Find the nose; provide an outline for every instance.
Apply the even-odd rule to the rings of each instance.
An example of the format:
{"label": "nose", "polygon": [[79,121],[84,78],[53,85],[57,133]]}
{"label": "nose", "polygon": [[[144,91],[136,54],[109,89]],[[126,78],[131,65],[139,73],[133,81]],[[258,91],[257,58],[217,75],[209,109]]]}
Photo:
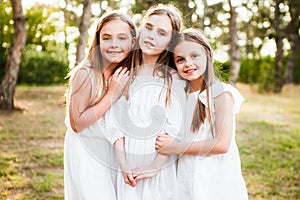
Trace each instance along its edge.
{"label": "nose", "polygon": [[152,30],[146,29],[145,32],[144,31],[146,37],[150,40],[154,40],[155,39],[154,34],[153,28]]}
{"label": "nose", "polygon": [[150,40],[154,40],[154,38],[153,34],[149,33],[148,36],[149,41]]}
{"label": "nose", "polygon": [[193,65],[191,60],[188,58],[186,60],[186,64],[185,62],[186,66],[192,66]]}
{"label": "nose", "polygon": [[113,38],[110,44],[111,47],[117,47],[118,46],[118,42],[116,38]]}

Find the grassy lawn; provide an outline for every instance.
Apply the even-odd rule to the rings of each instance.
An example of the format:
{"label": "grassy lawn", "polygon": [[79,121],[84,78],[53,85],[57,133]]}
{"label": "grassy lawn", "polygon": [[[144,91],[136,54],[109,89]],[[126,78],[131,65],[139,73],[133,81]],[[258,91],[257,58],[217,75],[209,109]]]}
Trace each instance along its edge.
{"label": "grassy lawn", "polygon": [[[65,131],[64,120],[64,86],[40,87],[29,87],[19,86],[16,90],[15,105],[21,109],[11,113],[0,111],[0,199],[63,199],[63,144]],[[300,86],[286,86],[281,94],[272,94],[266,95],[258,94],[255,89],[247,85],[238,84],[238,88],[246,99],[238,118],[238,127],[237,140],[240,150],[244,177],[248,188],[250,199],[300,199],[300,104]]]}
{"label": "grassy lawn", "polygon": [[0,111],[0,199],[63,199],[63,144],[65,131],[64,122],[64,97],[65,87],[61,86],[53,87],[17,87],[16,92],[15,104],[22,110],[9,113]]}

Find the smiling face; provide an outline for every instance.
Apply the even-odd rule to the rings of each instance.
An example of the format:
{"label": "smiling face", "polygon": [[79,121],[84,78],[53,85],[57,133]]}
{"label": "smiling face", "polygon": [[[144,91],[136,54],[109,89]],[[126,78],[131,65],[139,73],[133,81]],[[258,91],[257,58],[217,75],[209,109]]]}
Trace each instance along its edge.
{"label": "smiling face", "polygon": [[151,15],[147,18],[145,20],[143,24],[140,36],[139,43],[141,49],[144,55],[153,56],[157,56],[157,57],[166,49],[170,42],[172,37],[172,28],[171,21],[168,16],[164,15],[158,15],[154,14],[156,15]]}
{"label": "smiling face", "polygon": [[115,63],[113,64],[119,63],[127,57],[130,51],[133,44],[133,39],[131,35],[130,28],[128,24],[121,20],[112,20],[104,25],[100,32],[100,50],[103,57],[103,64],[106,66],[110,64]]}
{"label": "smiling face", "polygon": [[207,56],[204,49],[203,48],[200,44],[194,42],[186,41],[181,41],[174,49],[174,59],[176,67],[180,76],[189,81],[191,85],[194,90],[198,90],[201,88],[197,88],[202,84],[198,84],[203,80],[204,71],[205,73],[207,66]]}

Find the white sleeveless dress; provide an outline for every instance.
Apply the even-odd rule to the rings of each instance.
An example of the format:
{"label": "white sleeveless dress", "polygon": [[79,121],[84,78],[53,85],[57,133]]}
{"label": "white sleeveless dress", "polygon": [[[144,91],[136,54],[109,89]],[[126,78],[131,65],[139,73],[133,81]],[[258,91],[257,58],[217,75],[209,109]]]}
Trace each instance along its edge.
{"label": "white sleeveless dress", "polygon": [[[103,199],[108,200],[116,200],[116,193],[115,189],[116,185],[116,172],[117,164],[112,146],[105,137],[105,122],[103,118],[101,118],[93,124],[78,133],[74,132],[71,127],[69,117],[69,108],[67,111],[65,122],[67,128],[64,145],[64,194],[66,200],[99,200]],[[93,79],[93,73],[89,78]]]}
{"label": "white sleeveless dress", "polygon": [[[236,132],[236,119],[235,115],[239,112],[240,107],[244,99],[234,87],[228,84],[222,83],[216,83],[211,86],[211,94],[212,94],[210,106],[211,106],[212,124],[214,127],[215,119],[215,110],[213,104],[213,99],[224,92],[228,92],[234,97],[234,107],[233,130],[231,143],[227,153],[223,154],[208,156],[181,155],[178,161],[178,178],[180,199],[189,200],[198,200],[202,199],[207,200],[244,200],[248,199],[247,191],[244,180],[242,176],[240,158],[238,149],[235,138]],[[189,131],[193,115],[194,108],[198,97],[202,103],[207,107],[206,91],[202,91],[199,96],[199,92],[195,92],[188,95],[187,104],[186,129],[185,142],[208,140],[212,138],[212,134],[210,130],[210,125],[206,120],[197,133],[192,133]]]}
{"label": "white sleeveless dress", "polygon": [[[180,80],[173,80],[172,90],[170,99],[171,103],[168,107],[165,103],[165,89],[162,93],[162,89],[168,88],[164,84],[164,79],[150,76],[137,76],[130,87],[128,102],[122,97],[117,103],[113,105],[107,114],[110,116],[106,118],[112,144],[119,138],[124,137],[125,141],[126,161],[131,169],[142,166],[150,165],[158,154],[155,148],[155,143],[157,134],[162,134],[166,133],[171,135],[177,137],[183,125],[184,101],[186,97],[184,90],[185,82]],[[141,180],[134,188],[125,184],[121,172],[118,173],[117,182],[117,199],[122,200],[178,200],[176,175],[177,157],[173,155],[161,170],[156,177]]]}

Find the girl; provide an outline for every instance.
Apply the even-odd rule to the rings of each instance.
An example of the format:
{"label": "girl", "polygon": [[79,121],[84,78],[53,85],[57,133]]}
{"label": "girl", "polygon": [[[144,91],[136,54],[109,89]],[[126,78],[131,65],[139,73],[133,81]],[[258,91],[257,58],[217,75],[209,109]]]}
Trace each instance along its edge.
{"label": "girl", "polygon": [[[123,101],[123,106],[128,106],[126,110],[119,107],[113,106],[109,113],[110,119],[110,125],[115,127],[110,127],[112,138],[111,142],[115,145],[118,150],[119,165],[123,176],[118,176],[118,199],[127,200],[148,200],[146,199],[158,200],[177,199],[176,191],[177,187],[176,180],[176,176],[175,159],[164,155],[158,154],[155,149],[156,134],[160,131],[176,136],[180,129],[181,123],[178,111],[182,107],[180,97],[184,97],[184,81],[180,81],[178,76],[175,70],[168,67],[171,54],[168,50],[169,46],[176,34],[181,29],[181,17],[174,7],[169,6],[153,7],[148,10],[143,20],[142,29],[136,43],[131,62],[130,83],[125,93],[128,97],[128,101],[123,98],[119,99],[117,105]],[[120,117],[123,113],[124,117]]]}
{"label": "girl", "polygon": [[185,31],[175,40],[173,50],[174,61],[178,72],[182,78],[186,79],[189,83],[187,90],[188,95],[187,104],[187,128],[184,142],[175,141],[170,135],[158,135],[156,145],[158,152],[165,154],[185,154],[178,160],[178,181],[180,185],[180,199],[187,199],[197,200],[201,199],[218,200],[242,200],[247,199],[247,192],[241,171],[240,159],[237,145],[235,140],[236,120],[236,115],[244,99],[234,87],[216,80],[213,74],[213,59],[212,50],[209,44],[202,34],[198,31],[190,29]]}
{"label": "girl", "polygon": [[[133,45],[136,34],[135,27],[129,17],[125,15],[115,12],[104,15],[100,20],[95,32],[93,41],[86,59],[79,65],[73,69],[69,75],[70,80],[67,98],[67,112],[65,121],[67,128],[64,147],[64,183],[65,199],[75,200],[76,199],[101,199],[116,200],[116,195],[114,185],[113,174],[110,168],[112,163],[107,158],[112,156],[111,152],[112,148],[108,141],[105,141],[104,122],[103,116],[108,109],[121,95],[129,77],[129,71],[125,68],[117,68],[120,64],[128,55]],[[93,154],[100,151],[100,155]],[[90,142],[95,145],[86,145]]]}

